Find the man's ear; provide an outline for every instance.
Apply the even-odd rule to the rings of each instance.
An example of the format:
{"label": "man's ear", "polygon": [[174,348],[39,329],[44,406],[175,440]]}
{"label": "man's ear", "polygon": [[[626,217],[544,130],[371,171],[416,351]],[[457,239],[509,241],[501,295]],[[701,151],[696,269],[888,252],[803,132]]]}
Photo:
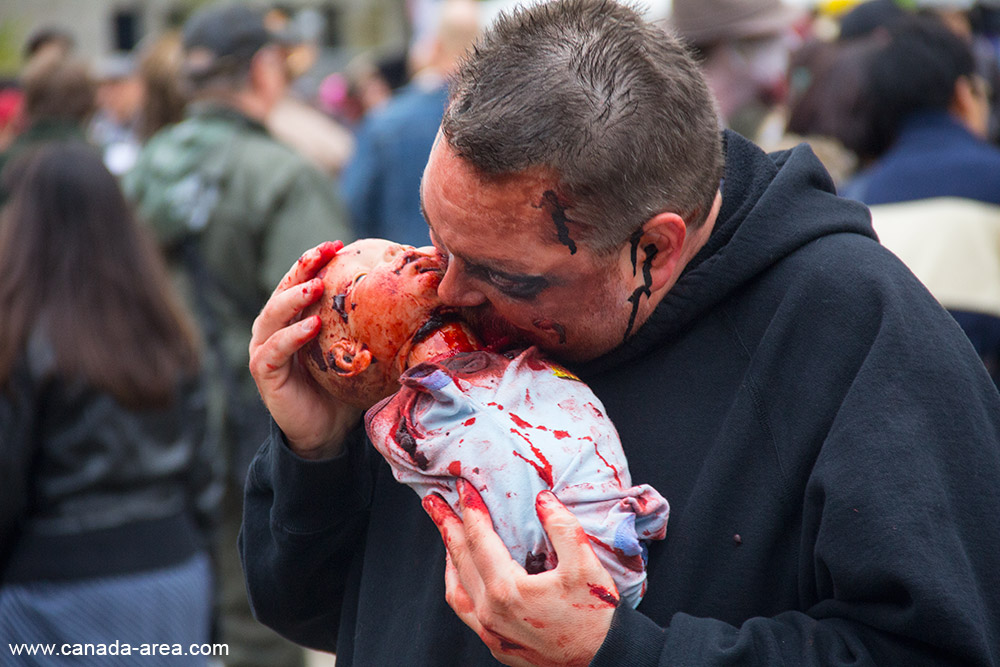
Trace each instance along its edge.
{"label": "man's ear", "polygon": [[327,354],[327,361],[333,371],[344,377],[352,377],[365,371],[371,364],[373,359],[370,351],[365,344],[346,338],[342,338],[334,343]]}
{"label": "man's ear", "polygon": [[971,132],[981,138],[986,138],[988,134],[989,114],[989,103],[985,89],[985,83],[974,75],[961,76],[956,80],[953,94],[949,107],[949,112],[963,124]]}
{"label": "man's ear", "polygon": [[633,273],[640,281],[639,285],[644,285],[654,292],[675,282],[677,278],[676,272],[683,268],[680,262],[685,240],[688,232],[687,225],[681,216],[675,213],[663,212],[649,219],[632,239],[632,251]]}
{"label": "man's ear", "polygon": [[286,71],[281,52],[275,46],[265,46],[254,54],[252,58],[249,73],[249,79],[252,89],[263,96],[277,100],[282,95],[286,85]]}

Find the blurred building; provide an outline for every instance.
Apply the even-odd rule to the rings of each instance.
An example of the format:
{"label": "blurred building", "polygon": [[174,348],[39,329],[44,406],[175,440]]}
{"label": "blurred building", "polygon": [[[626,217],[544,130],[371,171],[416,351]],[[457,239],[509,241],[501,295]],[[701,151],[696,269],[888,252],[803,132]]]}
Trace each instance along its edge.
{"label": "blurred building", "polygon": [[[75,37],[78,56],[97,60],[111,53],[131,50],[146,36],[180,24],[193,9],[217,0],[48,0],[3,0],[0,12],[0,76],[11,76],[19,70],[21,49],[31,35],[41,28],[54,27],[67,31]],[[317,27],[319,46],[332,50],[405,49],[410,37],[406,0],[224,0],[228,2],[242,2],[258,7],[278,7],[291,14],[307,8]]]}

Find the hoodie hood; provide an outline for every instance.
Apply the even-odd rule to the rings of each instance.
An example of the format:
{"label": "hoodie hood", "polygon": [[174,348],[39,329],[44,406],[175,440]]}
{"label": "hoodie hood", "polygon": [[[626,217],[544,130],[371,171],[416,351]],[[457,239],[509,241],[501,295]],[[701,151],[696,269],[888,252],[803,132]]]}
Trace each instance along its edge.
{"label": "hoodie hood", "polygon": [[727,130],[724,134],[725,165],[721,210],[709,240],[685,268],[677,282],[638,331],[618,348],[598,359],[574,368],[582,376],[592,375],[644,354],[681,330],[795,250],[819,238],[832,234],[853,233],[876,239],[868,209],[864,205],[837,196],[832,179],[808,145],[803,143],[790,150],[769,154],[738,134]]}

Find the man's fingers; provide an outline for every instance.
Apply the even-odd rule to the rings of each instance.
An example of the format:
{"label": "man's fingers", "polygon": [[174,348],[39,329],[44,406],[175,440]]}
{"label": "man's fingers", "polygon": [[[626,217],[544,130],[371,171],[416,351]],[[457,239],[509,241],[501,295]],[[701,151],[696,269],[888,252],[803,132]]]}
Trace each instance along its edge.
{"label": "man's fingers", "polygon": [[461,520],[443,498],[436,493],[430,493],[422,499],[422,505],[437,527],[450,557],[454,551],[461,551],[465,550],[464,537],[464,528]]}
{"label": "man's fingers", "polygon": [[259,380],[267,380],[286,373],[288,365],[298,350],[318,333],[320,326],[320,320],[319,316],[313,316],[277,331],[266,338],[262,344],[251,348],[250,369],[253,376]]}
{"label": "man's fingers", "polygon": [[478,620],[475,615],[474,603],[464,586],[450,555],[447,553],[446,560],[445,580],[446,588],[446,600],[455,612],[478,634],[480,630]]}
{"label": "man's fingers", "polygon": [[463,522],[443,498],[437,494],[433,493],[423,498],[422,505],[436,525],[440,533],[448,555],[448,560],[462,586],[467,596],[470,591],[475,595],[481,594],[483,588],[482,580],[470,555],[466,537],[466,527]]}
{"label": "man's fingers", "polygon": [[462,478],[457,478],[457,487],[465,532],[465,540],[472,560],[484,583],[502,579],[512,575],[512,570],[524,572],[523,568],[513,561],[506,546],[496,532],[488,509],[479,493],[472,484]]}
{"label": "man's fingers", "polygon": [[340,240],[332,242],[325,242],[305,252],[288,271],[279,283],[274,292],[274,295],[294,285],[301,283],[314,277],[317,271],[328,263],[344,245]]}
{"label": "man's fingers", "polygon": [[545,490],[536,495],[536,513],[556,552],[559,567],[564,569],[581,570],[599,562],[594,552],[589,538],[574,515],[563,505],[551,491]]}
{"label": "man's fingers", "polygon": [[287,326],[307,307],[319,299],[323,292],[323,282],[319,279],[312,279],[275,294],[265,305],[252,325],[251,349],[262,344],[277,331]]}

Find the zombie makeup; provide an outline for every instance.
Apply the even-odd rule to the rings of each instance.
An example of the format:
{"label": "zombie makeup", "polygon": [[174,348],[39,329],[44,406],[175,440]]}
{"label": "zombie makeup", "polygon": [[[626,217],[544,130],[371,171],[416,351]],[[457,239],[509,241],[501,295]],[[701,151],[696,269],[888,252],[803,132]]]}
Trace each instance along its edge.
{"label": "zombie makeup", "polygon": [[[623,342],[628,339],[634,326],[637,315],[640,302],[643,296],[649,298],[651,294],[652,277],[651,274],[652,262],[658,251],[658,249],[655,244],[648,244],[643,249],[645,256],[642,268],[643,274],[643,285],[635,289],[628,300],[632,304],[632,308],[627,327],[623,338]],[[635,268],[636,256],[636,249],[638,241],[636,238],[633,247],[633,268]]]}
{"label": "zombie makeup", "polygon": [[577,247],[570,235],[567,223],[576,223],[567,216],[566,212],[569,207],[562,203],[554,191],[550,190],[546,190],[543,194],[542,201],[535,207],[544,209],[548,212],[555,226],[560,243],[567,246],[571,255],[576,253]]}

